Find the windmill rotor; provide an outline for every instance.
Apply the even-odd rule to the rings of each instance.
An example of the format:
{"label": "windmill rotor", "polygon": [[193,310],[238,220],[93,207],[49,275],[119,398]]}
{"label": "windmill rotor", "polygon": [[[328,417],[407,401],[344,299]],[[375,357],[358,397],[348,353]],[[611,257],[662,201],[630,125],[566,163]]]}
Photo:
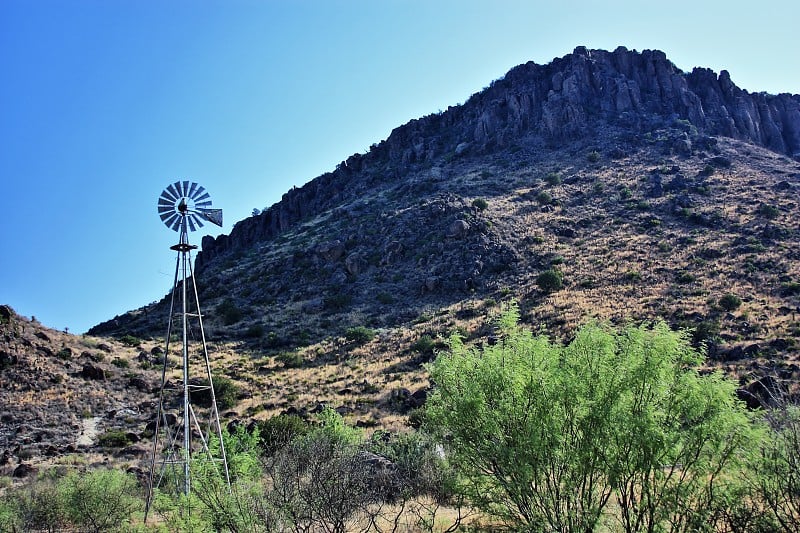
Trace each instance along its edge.
{"label": "windmill rotor", "polygon": [[196,183],[188,181],[177,181],[164,188],[158,200],[158,210],[159,216],[166,226],[179,232],[185,219],[188,231],[195,231],[203,226],[203,220],[221,227],[223,225],[222,218],[222,209],[212,209],[212,204],[210,196],[204,188]]}

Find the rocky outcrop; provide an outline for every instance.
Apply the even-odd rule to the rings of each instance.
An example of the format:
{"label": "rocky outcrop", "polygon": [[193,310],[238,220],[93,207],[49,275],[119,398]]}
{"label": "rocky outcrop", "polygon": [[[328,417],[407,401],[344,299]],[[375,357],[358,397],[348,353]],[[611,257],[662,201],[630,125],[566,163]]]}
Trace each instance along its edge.
{"label": "rocky outcrop", "polygon": [[[237,223],[229,235],[204,238],[196,267],[200,269],[226,251],[246,249],[254,243],[269,239],[302,221],[353,200],[378,182],[399,179],[398,169],[431,162],[442,156],[466,156],[513,144],[524,136],[534,136],[551,143],[589,135],[603,125],[617,125],[631,132],[645,132],[667,121],[680,121],[708,135],[720,135],[747,141],[790,156],[800,157],[800,95],[751,93],[737,87],[724,69],[719,75],[708,69],[696,68],[688,75],[671,63],[663,52],[654,50],[635,51],[620,47],[612,52],[578,47],[570,54],[543,66],[532,62],[518,66],[461,105],[410,122],[393,130],[387,139],[374,145],[367,154],[356,154],[339,164],[337,169],[283,195],[281,201],[257,215]],[[677,140],[676,151],[688,152],[691,148],[687,140]]]}

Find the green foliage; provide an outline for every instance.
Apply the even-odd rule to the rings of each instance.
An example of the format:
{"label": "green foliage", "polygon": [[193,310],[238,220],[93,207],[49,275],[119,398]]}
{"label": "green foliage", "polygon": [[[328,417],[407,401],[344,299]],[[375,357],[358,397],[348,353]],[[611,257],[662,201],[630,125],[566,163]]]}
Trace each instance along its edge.
{"label": "green foliage", "polygon": [[597,163],[600,159],[600,154],[598,151],[594,150],[587,154],[587,160],[592,163]]}
{"label": "green foliage", "polygon": [[[222,376],[218,376],[213,379],[214,396],[218,409],[229,409],[237,404],[240,391],[238,386],[229,378]],[[202,380],[197,387],[190,390],[190,399],[192,403],[204,407],[210,407],[212,404],[212,395],[207,380]]]}
{"label": "green foliage", "polygon": [[473,504],[516,530],[595,531],[606,518],[618,521],[625,531],[655,530],[692,531],[713,526],[716,517],[706,511],[717,507],[716,492],[729,478],[726,470],[737,466],[740,451],[760,440],[735,393],[736,385],[716,374],[700,375],[701,355],[690,346],[685,333],[672,331],[665,324],[626,328],[618,332],[594,323],[580,328],[571,344],[559,346],[516,325],[514,306],[507,313],[504,342],[478,350],[466,347],[459,338],[452,338],[449,353],[442,353],[429,368],[436,389],[427,402],[425,425],[447,449],[447,456],[464,478],[466,492]]}
{"label": "green foliage", "polygon": [[556,172],[550,172],[545,176],[544,180],[547,184],[552,185],[557,185],[562,183],[562,179],[560,174]]}
{"label": "green foliage", "polygon": [[129,361],[128,360],[117,357],[116,357],[112,359],[111,364],[118,368],[124,369],[129,367],[130,365]]}
{"label": "green foliage", "polygon": [[417,352],[421,354],[433,354],[436,343],[433,338],[429,335],[423,335],[413,343],[410,347],[411,351]]}
{"label": "green foliage", "polygon": [[485,199],[481,198],[477,198],[472,201],[472,206],[476,208],[480,211],[485,211],[488,207],[488,203]]}
{"label": "green foliage", "polygon": [[349,341],[361,345],[371,341],[375,337],[376,333],[373,329],[362,326],[356,326],[347,329],[345,333],[345,338]]}
{"label": "green foliage", "polygon": [[302,367],[305,362],[303,355],[297,351],[289,351],[287,352],[282,352],[276,355],[275,359],[283,364],[285,368],[298,368]]}
{"label": "green foliage", "polygon": [[558,270],[550,269],[540,273],[537,277],[536,282],[540,289],[546,293],[551,293],[560,290],[563,286],[563,275]]}
{"label": "green foliage", "polygon": [[216,307],[216,312],[221,318],[224,325],[228,326],[238,323],[243,317],[243,312],[237,307],[235,302],[231,299],[227,298]]}
{"label": "green foliage", "polygon": [[74,472],[63,479],[59,486],[65,506],[66,514],[70,521],[82,531],[97,532],[122,531],[122,525],[130,520],[133,512],[141,508],[142,501],[138,483],[133,476],[118,470],[97,469],[84,473]]}
{"label": "green foliage", "polygon": [[35,481],[0,498],[0,531],[62,531],[109,532],[126,531],[133,514],[142,508],[143,504],[137,481],[130,475],[117,470],[96,469],[85,472],[72,472],[64,477],[59,477],[55,470],[46,471]]}
{"label": "green foliage", "polygon": [[307,422],[297,415],[289,414],[281,414],[267,419],[258,423],[257,426],[260,438],[259,445],[264,455],[270,457],[294,440],[308,433],[311,429]]}
{"label": "green foliage", "polygon": [[723,309],[730,312],[740,307],[742,302],[741,298],[736,295],[731,293],[727,293],[719,299],[719,306]]}
{"label": "green foliage", "polygon": [[337,293],[325,297],[323,301],[323,305],[326,310],[334,312],[342,311],[350,305],[352,301],[352,295],[345,293]]}
{"label": "green foliage", "polygon": [[126,334],[118,338],[118,341],[128,346],[135,347],[140,347],[142,340],[130,334]]}
{"label": "green foliage", "polygon": [[130,438],[125,431],[117,430],[110,430],[98,436],[98,445],[105,447],[113,447],[117,448],[129,445],[131,442]]}
{"label": "green foliage", "polygon": [[759,497],[759,503],[763,504],[774,524],[773,531],[793,532],[800,531],[800,408],[796,405],[788,405],[771,412],[768,417],[772,430],[770,437],[765,443],[761,454],[755,455],[753,468],[749,471],[750,481]]}
{"label": "green foliage", "polygon": [[263,324],[257,323],[249,326],[245,332],[245,336],[249,338],[260,338],[264,336],[265,330]]}
{"label": "green foliage", "polygon": [[768,204],[760,203],[757,209],[758,214],[763,217],[771,220],[777,218],[780,214],[780,210],[776,207]]}
{"label": "green foliage", "polygon": [[543,205],[549,205],[553,204],[553,198],[551,194],[546,191],[541,191],[535,196],[538,202]]}

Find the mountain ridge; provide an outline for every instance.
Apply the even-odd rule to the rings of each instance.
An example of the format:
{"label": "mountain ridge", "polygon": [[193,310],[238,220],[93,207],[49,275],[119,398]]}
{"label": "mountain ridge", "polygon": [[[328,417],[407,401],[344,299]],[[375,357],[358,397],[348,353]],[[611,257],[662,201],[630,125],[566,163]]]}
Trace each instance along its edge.
{"label": "mountain ridge", "polygon": [[[413,120],[393,130],[387,139],[376,144],[365,154],[354,154],[339,164],[336,169],[284,194],[281,200],[257,216],[238,222],[228,235],[202,239],[202,250],[197,259],[198,268],[230,249],[238,249],[256,241],[271,238],[307,217],[348,198],[346,191],[362,169],[380,163],[404,167],[424,164],[444,155],[480,154],[515,142],[520,136],[535,135],[549,143],[591,136],[601,121],[621,125],[630,132],[645,132],[668,116],[687,121],[701,133],[748,141],[786,155],[800,157],[800,95],[751,93],[737,87],[724,69],[718,76],[710,69],[697,67],[687,75],[672,64],[663,52],[647,50],[640,53],[619,47],[613,52],[577,47],[573,53],[541,66],[531,62],[512,68],[506,75],[458,106],[450,107],[442,113]],[[400,178],[394,171],[386,179]]]}

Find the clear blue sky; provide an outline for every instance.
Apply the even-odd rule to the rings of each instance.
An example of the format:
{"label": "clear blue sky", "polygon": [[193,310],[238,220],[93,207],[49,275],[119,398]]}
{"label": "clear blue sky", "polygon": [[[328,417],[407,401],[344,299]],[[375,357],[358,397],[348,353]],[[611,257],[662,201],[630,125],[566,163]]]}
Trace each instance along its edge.
{"label": "clear blue sky", "polygon": [[[202,183],[225,214],[224,234],[254,209],[275,204],[284,192],[336,167],[337,163],[387,137],[393,128],[413,119],[462,102],[516,65],[531,60],[544,64],[582,45],[593,48],[661,49],[684,72],[698,66],[729,70],[736,85],[751,91],[800,93],[800,1],[647,1],[295,0],[272,1],[74,0],[0,0],[0,301],[49,326],[78,333],[117,314],[157,300],[169,291],[174,271],[174,234],[160,223],[155,201],[166,184],[185,178]],[[190,236],[197,243],[213,226]]]}

